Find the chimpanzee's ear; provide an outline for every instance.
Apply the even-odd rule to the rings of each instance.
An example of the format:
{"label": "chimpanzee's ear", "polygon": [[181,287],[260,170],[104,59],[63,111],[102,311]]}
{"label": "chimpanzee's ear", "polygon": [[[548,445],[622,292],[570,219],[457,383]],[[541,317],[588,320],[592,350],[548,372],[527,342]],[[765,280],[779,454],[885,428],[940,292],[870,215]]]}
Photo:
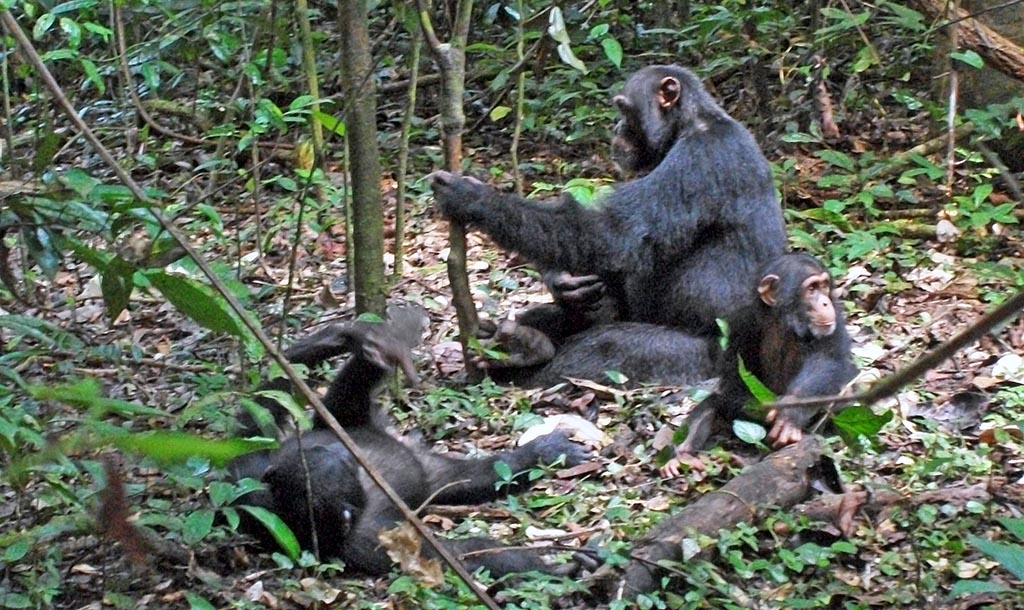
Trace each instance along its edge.
{"label": "chimpanzee's ear", "polygon": [[774,274],[768,274],[762,278],[758,286],[758,292],[761,299],[764,303],[770,307],[774,307],[776,305],[778,298],[777,292],[778,288],[779,276]]}
{"label": "chimpanzee's ear", "polygon": [[657,96],[657,103],[663,111],[675,106],[678,102],[680,97],[681,87],[679,80],[674,77],[664,77],[660,83]]}

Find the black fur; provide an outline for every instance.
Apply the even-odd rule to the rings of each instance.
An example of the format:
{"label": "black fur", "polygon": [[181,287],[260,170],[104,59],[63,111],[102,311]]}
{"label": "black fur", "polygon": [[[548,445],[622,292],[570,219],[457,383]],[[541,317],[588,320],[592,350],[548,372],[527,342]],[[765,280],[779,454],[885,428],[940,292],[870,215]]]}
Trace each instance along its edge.
{"label": "black fur", "polygon": [[[713,369],[717,360],[717,344],[675,329],[645,323],[617,322],[590,328],[572,336],[556,350],[550,360],[539,364],[491,369],[491,374],[497,381],[532,387],[545,387],[564,382],[567,378],[586,379],[607,383],[606,371],[616,371],[628,378],[627,385],[634,386],[645,383],[686,386],[705,380]],[[522,325],[518,330],[529,332],[532,328]]]}
{"label": "black fur", "polygon": [[[687,438],[679,449],[680,453],[692,453],[703,448],[714,427],[719,427],[741,416],[745,405],[752,396],[739,373],[738,365],[741,357],[746,368],[780,398],[800,398],[837,395],[858,372],[852,360],[850,339],[845,324],[842,303],[831,297],[835,315],[835,329],[827,336],[817,337],[809,332],[800,289],[804,279],[827,271],[817,260],[807,254],[787,254],[772,261],[763,267],[757,277],[779,276],[779,302],[772,308],[759,298],[752,282],[746,306],[732,316],[730,322],[729,346],[722,360],[719,390],[701,403],[689,417]],[[821,412],[821,408],[787,408],[778,414],[796,427],[805,428]]]}
{"label": "black fur", "polygon": [[[335,378],[323,402],[406,503],[415,509],[429,501],[434,504],[474,504],[488,501],[527,485],[526,471],[539,464],[553,463],[562,455],[569,466],[584,461],[587,452],[557,431],[522,446],[487,458],[461,459],[433,453],[394,437],[383,428],[371,393],[393,366],[408,364],[408,347],[389,333],[388,326],[360,324],[332,327],[296,344],[285,356],[311,367],[347,349],[355,352]],[[347,568],[371,575],[387,574],[393,564],[378,543],[377,534],[401,521],[401,513],[371,481],[331,431],[319,426],[299,439],[289,438],[276,450],[244,455],[229,467],[235,479],[249,477],[262,480],[268,488],[242,497],[237,503],[262,506],[278,514],[288,524],[305,548],[311,548],[314,526],[322,556],[342,558]],[[530,550],[509,550],[480,554],[467,559],[469,566],[488,568],[494,576],[529,570],[555,571]],[[489,538],[445,541],[457,553],[502,546]],[[516,476],[510,488],[497,489],[495,464],[503,461]],[[313,495],[313,523],[309,518],[303,454],[308,467]],[[254,534],[261,535],[259,525],[248,523]],[[285,389],[277,380],[274,387]]]}
{"label": "black fur", "polygon": [[[443,215],[486,232],[501,246],[518,252],[543,269],[561,269],[574,274],[597,274],[618,306],[620,319],[666,325],[709,339],[717,335],[716,318],[726,317],[747,298],[758,267],[784,251],[786,241],[781,213],[768,164],[750,133],[720,108],[690,71],[677,66],[650,66],[633,75],[616,101],[624,115],[616,131],[616,148],[626,167],[650,173],[622,184],[598,207],[583,207],[567,194],[556,202],[531,201],[497,191],[477,181],[440,172],[433,175],[434,194]],[[672,106],[662,109],[656,103],[659,90],[666,82],[679,84],[678,98]]]}

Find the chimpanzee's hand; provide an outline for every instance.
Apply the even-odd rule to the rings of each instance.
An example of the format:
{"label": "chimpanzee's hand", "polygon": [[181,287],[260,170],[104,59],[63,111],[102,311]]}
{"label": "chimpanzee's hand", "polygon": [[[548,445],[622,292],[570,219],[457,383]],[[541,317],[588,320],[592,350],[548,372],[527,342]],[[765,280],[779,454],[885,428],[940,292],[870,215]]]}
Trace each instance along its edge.
{"label": "chimpanzee's hand", "polygon": [[[767,422],[772,425],[766,436],[766,440],[773,448],[777,449],[802,440],[804,430],[811,422],[818,413],[818,408],[794,407],[783,407],[770,410],[766,417]],[[781,400],[786,400],[784,396]]]}
{"label": "chimpanzee's hand", "polygon": [[467,224],[474,222],[483,212],[482,205],[493,193],[493,189],[475,178],[455,174],[445,171],[438,171],[426,176],[431,184],[435,200],[439,209],[444,216],[450,219]]}
{"label": "chimpanzee's hand", "polygon": [[521,368],[541,365],[551,360],[554,356],[556,348],[550,338],[541,331],[526,325],[522,325],[511,319],[506,319],[496,326],[488,343],[501,350],[506,357],[492,360],[486,353],[479,353],[472,356],[475,363],[481,369]]}
{"label": "chimpanzee's hand", "polygon": [[659,469],[660,474],[665,478],[677,478],[685,472],[684,466],[693,471],[699,472],[703,472],[707,469],[700,457],[694,454],[679,452],[677,451],[676,455],[672,458],[663,466]]}
{"label": "chimpanzee's hand", "polygon": [[553,271],[544,273],[544,281],[553,296],[556,303],[566,308],[584,311],[599,308],[607,286],[598,275],[582,275],[578,276],[562,271]]}
{"label": "chimpanzee's hand", "polygon": [[523,448],[528,448],[536,458],[537,462],[545,465],[555,463],[563,454],[565,457],[564,465],[570,467],[578,465],[590,459],[590,452],[581,445],[570,440],[563,432],[557,430],[531,441]]}
{"label": "chimpanzee's hand", "polygon": [[367,332],[361,348],[365,358],[385,371],[389,371],[397,367],[401,369],[410,385],[414,386],[418,385],[419,379],[413,364],[409,347],[404,343],[391,335],[383,324],[376,327]]}

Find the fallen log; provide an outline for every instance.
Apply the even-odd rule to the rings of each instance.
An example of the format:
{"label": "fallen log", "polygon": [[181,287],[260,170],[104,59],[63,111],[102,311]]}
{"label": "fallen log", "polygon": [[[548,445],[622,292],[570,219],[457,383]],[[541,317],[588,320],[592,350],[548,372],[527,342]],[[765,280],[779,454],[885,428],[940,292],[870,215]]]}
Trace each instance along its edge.
{"label": "fallen log", "polygon": [[989,66],[1012,78],[1024,81],[1024,50],[1009,39],[975,19],[965,10],[957,10],[955,14],[950,14],[947,9],[948,3],[944,0],[913,0],[908,4],[933,20],[951,18],[957,21],[959,45],[972,49],[984,58]]}
{"label": "fallen log", "polygon": [[638,594],[655,590],[663,571],[657,564],[664,561],[678,561],[682,559],[684,541],[697,535],[712,535],[722,529],[729,528],[742,521],[752,522],[761,518],[767,508],[787,508],[807,499],[811,489],[812,469],[822,458],[822,443],[817,436],[807,436],[800,442],[773,453],[757,464],[751,465],[721,488],[708,493],[676,514],[664,519],[639,541],[631,555],[632,559],[619,583],[611,592],[614,598],[634,597]]}

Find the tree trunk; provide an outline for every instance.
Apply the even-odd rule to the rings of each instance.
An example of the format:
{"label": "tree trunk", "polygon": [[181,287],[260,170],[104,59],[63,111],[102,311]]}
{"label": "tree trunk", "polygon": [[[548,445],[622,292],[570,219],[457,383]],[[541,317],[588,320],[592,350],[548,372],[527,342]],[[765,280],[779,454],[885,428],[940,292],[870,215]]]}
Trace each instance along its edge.
{"label": "tree trunk", "polygon": [[376,124],[376,97],[372,75],[372,61],[368,30],[368,0],[339,0],[339,16],[342,44],[342,86],[345,94],[346,110],[345,116],[351,164],[353,242],[349,250],[357,312],[371,312],[383,316],[385,308],[385,279],[383,257],[383,216],[381,196],[379,187],[381,176]]}
{"label": "tree trunk", "polygon": [[[417,0],[421,26],[425,40],[439,68],[442,83],[441,106],[442,144],[447,170],[454,173],[461,172],[462,148],[462,134],[465,124],[463,101],[465,74],[465,50],[472,11],[472,0],[459,0],[451,40],[446,44],[442,44],[435,32],[428,12],[429,8],[427,0]],[[480,381],[481,373],[473,364],[470,354],[470,339],[474,337],[478,328],[478,319],[468,279],[466,255],[466,241],[465,226],[451,220],[449,227],[449,254],[447,264],[449,280],[460,331],[459,339],[463,350],[464,364],[468,380],[472,382]]]}

